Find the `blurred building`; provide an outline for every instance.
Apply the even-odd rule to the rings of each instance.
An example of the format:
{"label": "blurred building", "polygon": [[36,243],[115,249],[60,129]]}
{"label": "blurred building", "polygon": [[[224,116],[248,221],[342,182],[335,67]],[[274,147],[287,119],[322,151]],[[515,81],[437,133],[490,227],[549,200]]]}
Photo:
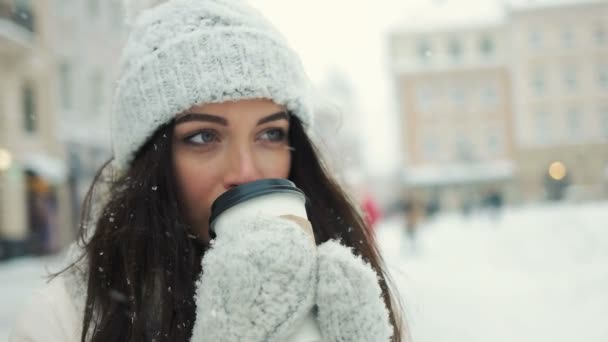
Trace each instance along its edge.
{"label": "blurred building", "polygon": [[527,1],[517,0],[510,3],[509,28],[512,47],[511,66],[513,78],[513,90],[516,121],[518,178],[519,188],[524,199],[528,200],[569,198],[574,199],[595,199],[607,196],[605,171],[608,166],[608,2],[595,0],[561,1],[559,5],[550,5],[556,1]]}
{"label": "blurred building", "polygon": [[70,194],[70,204],[74,229],[80,217],[81,204],[96,173],[102,164],[110,158],[110,118],[112,87],[117,71],[119,57],[126,34],[122,4],[122,0],[48,0],[50,4],[48,15],[50,19],[49,32],[49,48],[52,54],[55,77],[54,90],[55,104],[59,117],[58,121],[59,137],[65,149],[68,170],[67,183]]}
{"label": "blurred building", "polygon": [[66,205],[68,198],[65,182],[64,150],[58,140],[57,115],[53,91],[54,87],[53,60],[48,42],[48,1],[0,0],[0,213],[0,258],[26,253],[46,253],[54,251],[59,247],[64,236],[61,227],[65,227],[69,216]]}
{"label": "blurred building", "polygon": [[513,138],[512,134],[513,114],[511,103],[511,76],[509,72],[508,49],[508,37],[501,8],[493,5],[468,13],[456,8],[461,3],[447,2],[439,8],[430,3],[427,13],[417,13],[417,17],[407,21],[390,38],[391,64],[395,79],[403,127],[402,141],[406,164],[402,175],[410,200],[429,202],[441,207],[465,207],[491,193],[498,193],[504,196],[511,192],[514,174]]}
{"label": "blurred building", "polygon": [[606,100],[608,93],[608,2],[596,0],[531,1],[511,0],[502,2],[489,1],[464,12],[461,3],[446,1],[429,3],[426,11],[417,12],[391,34],[389,43],[392,70],[394,74],[403,125],[403,142],[405,154],[404,179],[407,192],[428,201],[439,199],[448,207],[461,206],[498,196],[510,201],[570,198],[597,198],[606,196],[606,170],[608,163],[606,128],[608,119]]}
{"label": "blurred building", "polygon": [[74,238],[82,201],[96,171],[109,156],[109,115],[112,84],[125,32],[120,0],[47,0],[0,0],[0,138],[0,247],[0,258],[7,254],[44,253],[56,251]]}

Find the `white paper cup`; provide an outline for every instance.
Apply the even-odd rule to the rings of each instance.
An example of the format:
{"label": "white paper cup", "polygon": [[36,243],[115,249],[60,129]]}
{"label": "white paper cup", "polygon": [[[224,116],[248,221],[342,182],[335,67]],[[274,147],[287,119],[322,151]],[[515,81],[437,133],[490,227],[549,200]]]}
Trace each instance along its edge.
{"label": "white paper cup", "polygon": [[295,186],[294,182],[284,179],[263,179],[238,186],[221,195],[212,205],[210,221],[210,229],[215,232],[222,229],[226,222],[233,222],[237,217],[253,216],[260,214],[266,214],[274,216],[293,215],[307,218],[306,207],[306,198],[303,192]]}
{"label": "white paper cup", "polygon": [[[275,216],[292,215],[307,218],[306,207],[306,198],[303,192],[295,186],[294,182],[284,179],[264,179],[238,186],[221,195],[212,205],[210,221],[210,229],[215,232],[230,228],[230,222],[235,222],[238,218],[258,214],[267,214]],[[294,325],[293,333],[287,338],[285,342],[316,342],[321,341],[321,333],[312,311]]]}

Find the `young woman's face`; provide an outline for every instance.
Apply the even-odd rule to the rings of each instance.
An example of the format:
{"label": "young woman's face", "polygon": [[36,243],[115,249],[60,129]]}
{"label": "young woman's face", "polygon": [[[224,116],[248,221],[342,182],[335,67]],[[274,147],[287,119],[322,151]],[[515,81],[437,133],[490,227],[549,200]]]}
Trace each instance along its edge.
{"label": "young woman's face", "polygon": [[288,178],[291,162],[291,155],[288,142],[289,122],[288,115],[284,108],[269,100],[256,99],[195,106],[175,118],[174,139],[172,145],[178,186],[181,194],[182,204],[188,219],[201,239],[209,241],[208,223],[212,202],[227,190],[241,184],[264,178]]}

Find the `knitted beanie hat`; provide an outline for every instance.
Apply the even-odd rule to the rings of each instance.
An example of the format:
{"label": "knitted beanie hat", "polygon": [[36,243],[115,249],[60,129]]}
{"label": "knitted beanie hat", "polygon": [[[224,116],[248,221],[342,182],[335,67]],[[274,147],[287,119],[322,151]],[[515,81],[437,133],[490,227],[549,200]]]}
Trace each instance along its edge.
{"label": "knitted beanie hat", "polygon": [[259,98],[271,99],[276,103],[284,106],[307,127],[312,123],[311,87],[300,60],[279,32],[256,10],[242,0],[126,0],[127,16],[131,30],[122,54],[120,69],[113,100],[112,123],[114,163],[115,170],[125,170],[131,163],[136,152],[160,126],[169,122],[178,114],[195,105]]}

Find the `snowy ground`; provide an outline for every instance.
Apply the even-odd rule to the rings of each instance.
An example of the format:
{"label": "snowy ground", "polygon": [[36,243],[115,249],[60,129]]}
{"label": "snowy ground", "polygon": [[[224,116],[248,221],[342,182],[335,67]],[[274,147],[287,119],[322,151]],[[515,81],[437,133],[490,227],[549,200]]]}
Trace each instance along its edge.
{"label": "snowy ground", "polygon": [[[393,218],[382,223],[378,231],[381,248],[402,296],[414,342],[498,342],[505,341],[556,342],[567,341],[608,342],[608,203],[597,204],[544,206],[510,209],[502,214],[502,218],[494,220],[485,215],[476,215],[466,219],[456,214],[442,216],[422,227],[414,248],[401,232],[402,222],[400,218]],[[0,264],[0,341],[5,341],[16,313],[32,291],[44,284],[45,265],[56,271],[59,258],[38,259],[22,259]]]}
{"label": "snowy ground", "polygon": [[59,256],[54,257],[34,258],[22,258],[0,263],[0,341],[7,341],[9,332],[16,315],[25,303],[32,292],[44,286],[46,280],[47,270],[53,272],[57,272],[61,260]]}
{"label": "snowy ground", "polygon": [[469,342],[527,341],[540,342],[582,341],[591,342],[608,341],[608,203],[510,209],[499,221],[480,215],[466,219],[459,215],[443,216],[423,227],[414,252],[402,233],[400,219],[384,222],[378,233],[383,253],[403,298],[414,342],[464,341]]}

